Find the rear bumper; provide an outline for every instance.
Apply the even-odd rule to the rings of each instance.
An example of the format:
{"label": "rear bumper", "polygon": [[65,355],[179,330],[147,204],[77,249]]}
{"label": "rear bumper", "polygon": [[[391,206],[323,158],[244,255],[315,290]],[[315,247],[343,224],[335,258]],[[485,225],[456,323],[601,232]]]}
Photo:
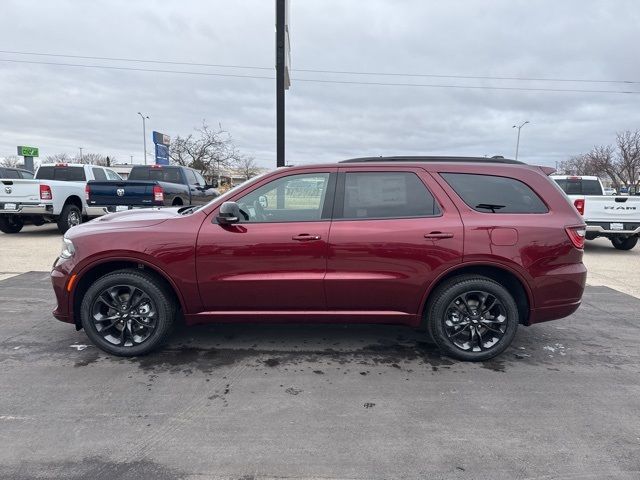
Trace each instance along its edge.
{"label": "rear bumper", "polygon": [[576,311],[580,305],[586,284],[587,270],[583,263],[578,263],[563,266],[550,271],[537,279],[536,297],[535,307],[530,311],[529,324],[533,324],[567,317]]}
{"label": "rear bumper", "polygon": [[533,309],[530,314],[529,320],[529,324],[533,324],[564,318],[574,313],[578,309],[581,304],[581,300],[578,301],[555,306]]}
{"label": "rear bumper", "polygon": [[[612,230],[606,227],[610,226],[609,222],[605,223],[603,222],[593,223],[587,222],[586,227],[587,232],[589,232],[604,235],[623,235],[627,236],[640,235],[640,226],[635,227],[638,225],[634,223],[632,228],[627,227],[626,222],[616,222],[624,225],[625,229],[621,230]],[[615,221],[610,223],[616,223]]]}
{"label": "rear bumper", "polygon": [[0,214],[13,215],[53,215],[53,204],[22,204],[18,203],[16,210],[5,210],[4,208],[0,208]]}
{"label": "rear bumper", "polygon": [[107,214],[130,210],[138,209],[159,208],[163,205],[155,205],[133,206],[125,206],[119,207],[115,206],[88,206],[86,209],[87,216],[91,217],[95,217],[102,216]]}
{"label": "rear bumper", "polygon": [[92,217],[96,217],[105,215],[109,213],[110,213],[107,209],[106,207],[88,207],[90,206],[86,207],[86,212],[87,216]]}

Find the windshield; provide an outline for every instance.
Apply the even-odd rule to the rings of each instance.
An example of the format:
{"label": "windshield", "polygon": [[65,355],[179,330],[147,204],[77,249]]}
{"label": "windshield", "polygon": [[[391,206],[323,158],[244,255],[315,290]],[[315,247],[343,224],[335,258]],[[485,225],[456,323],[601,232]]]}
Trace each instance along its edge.
{"label": "windshield", "polygon": [[228,200],[232,196],[240,189],[257,182],[272,172],[265,172],[241,183],[235,186],[223,194],[217,197],[210,202],[192,209],[186,210],[185,213],[192,213],[216,204],[221,203]]}

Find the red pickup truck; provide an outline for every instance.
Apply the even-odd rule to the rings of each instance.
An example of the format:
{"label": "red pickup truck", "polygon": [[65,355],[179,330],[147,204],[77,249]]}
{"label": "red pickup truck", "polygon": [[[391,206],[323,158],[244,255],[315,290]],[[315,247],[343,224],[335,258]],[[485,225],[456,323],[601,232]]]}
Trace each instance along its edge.
{"label": "red pickup truck", "polygon": [[548,176],[549,169],[504,159],[441,157],[395,157],[352,160],[340,163],[285,168],[257,177],[203,206],[133,211],[111,214],[71,229],[64,238],[62,251],[51,273],[58,304],[53,316],[83,329],[97,346],[115,355],[129,356],[145,354],[164,342],[179,314],[189,324],[212,322],[370,322],[422,327],[445,354],[463,360],[486,360],[506,350],[519,327],[569,316],[580,306],[587,272],[582,262],[585,228],[582,218]]}

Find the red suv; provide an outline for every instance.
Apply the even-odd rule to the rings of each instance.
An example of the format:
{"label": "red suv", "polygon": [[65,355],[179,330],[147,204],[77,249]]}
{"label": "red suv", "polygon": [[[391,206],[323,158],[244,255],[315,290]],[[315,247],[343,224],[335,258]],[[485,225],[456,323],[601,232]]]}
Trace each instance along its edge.
{"label": "red suv", "polygon": [[188,325],[213,322],[312,322],[381,323],[423,327],[444,354],[464,360],[486,360],[506,350],[520,326],[566,317],[579,307],[587,273],[582,262],[585,226],[579,214],[547,174],[552,170],[500,158],[418,157],[358,158],[335,164],[283,168],[257,177],[203,206],[132,211],[111,214],[70,229],[63,239],[63,249],[51,273],[58,304],[53,316],[82,328],[98,347],[115,355],[130,356],[145,354],[163,343],[179,315]]}

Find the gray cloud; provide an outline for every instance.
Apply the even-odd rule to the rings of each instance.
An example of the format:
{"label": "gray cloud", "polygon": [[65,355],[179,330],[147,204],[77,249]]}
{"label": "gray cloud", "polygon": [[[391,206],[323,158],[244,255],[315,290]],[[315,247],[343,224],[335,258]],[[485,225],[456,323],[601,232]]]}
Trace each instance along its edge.
{"label": "gray cloud", "polygon": [[[447,2],[360,0],[292,0],[291,15],[293,69],[313,69],[467,75],[640,80],[640,68],[633,47],[640,43],[640,5],[635,1],[465,1]],[[522,131],[521,158],[532,163],[549,164],[613,139],[616,130],[640,128],[640,95],[506,91],[304,83],[294,81],[287,95],[287,161],[293,163],[332,161],[352,156],[395,154],[426,154],[513,155],[515,144],[514,122],[531,121]],[[149,127],[171,135],[186,134],[205,119],[230,131],[242,151],[254,155],[263,166],[275,165],[275,82],[271,80],[107,70],[0,62],[0,156],[14,154],[17,143],[41,146],[42,155],[64,151],[75,154],[78,148],[116,156],[120,160],[143,160],[139,110],[151,116]],[[4,0],[0,49],[68,54],[271,67],[274,59],[274,6],[272,0],[152,2],[148,1],[67,1]],[[376,77],[294,72],[295,78],[459,85],[640,91],[640,85],[498,81],[432,78]],[[270,70],[221,69],[0,54],[0,58],[270,76],[275,74]]]}

